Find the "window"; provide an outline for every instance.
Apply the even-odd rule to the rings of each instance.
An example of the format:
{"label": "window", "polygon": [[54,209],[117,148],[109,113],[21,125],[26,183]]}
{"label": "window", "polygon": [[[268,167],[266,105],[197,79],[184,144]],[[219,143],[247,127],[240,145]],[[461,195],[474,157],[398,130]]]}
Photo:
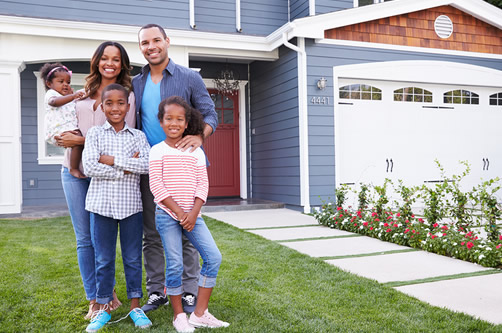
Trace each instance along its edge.
{"label": "window", "polygon": [[354,84],[350,85],[344,86],[339,89],[339,97],[342,99],[352,99],[373,100],[381,100],[382,96],[381,89],[369,85],[361,84]]}
{"label": "window", "polygon": [[421,88],[415,87],[405,87],[407,88],[402,88],[394,91],[394,101],[417,102],[432,103],[432,92]]}
{"label": "window", "polygon": [[500,93],[496,93],[489,96],[489,105],[502,106],[502,92],[498,92]]}
{"label": "window", "polygon": [[373,4],[386,2],[389,1],[393,1],[391,0],[354,0],[354,7],[359,7]]}
{"label": "window", "polygon": [[454,90],[444,93],[444,103],[449,104],[479,104],[479,95],[470,91],[464,90],[459,90]]}
{"label": "window", "polygon": [[[37,79],[37,122],[38,160],[38,164],[60,164],[63,162],[64,148],[51,145],[45,141],[45,125],[44,121],[45,117],[44,97],[46,92],[44,84],[40,76],[40,72],[34,72]],[[74,91],[81,89],[83,89],[87,74],[77,74],[73,73],[71,79],[71,85]]]}

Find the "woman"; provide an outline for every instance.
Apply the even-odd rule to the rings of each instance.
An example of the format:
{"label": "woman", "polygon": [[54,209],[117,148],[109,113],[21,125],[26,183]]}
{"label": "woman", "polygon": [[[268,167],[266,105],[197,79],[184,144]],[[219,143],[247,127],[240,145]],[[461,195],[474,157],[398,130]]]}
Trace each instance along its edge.
{"label": "woman", "polygon": [[[101,92],[109,84],[118,83],[131,91],[130,63],[127,53],[122,45],[115,42],[107,41],[98,46],[91,60],[90,73],[86,78],[85,90],[86,96],[81,100],[77,101],[76,108],[79,129],[83,136],[69,132],[63,133],[60,137],[56,137],[57,143],[64,148],[84,145],[86,133],[91,127],[104,124],[106,118],[101,107]],[[90,319],[93,312],[99,308],[96,301],[95,254],[91,239],[90,226],[90,214],[85,209],[85,200],[90,181],[89,178],[76,178],[69,173],[69,154],[70,150],[66,150],[61,176],[63,188],[68,206],[77,242],[77,254],[80,271],[87,299],[90,301],[89,310],[85,318]],[[129,127],[135,128],[135,95],[131,92],[129,96],[130,109],[125,120]],[[112,310],[121,305],[114,292],[114,299],[109,306]],[[80,170],[84,172],[81,165]]]}

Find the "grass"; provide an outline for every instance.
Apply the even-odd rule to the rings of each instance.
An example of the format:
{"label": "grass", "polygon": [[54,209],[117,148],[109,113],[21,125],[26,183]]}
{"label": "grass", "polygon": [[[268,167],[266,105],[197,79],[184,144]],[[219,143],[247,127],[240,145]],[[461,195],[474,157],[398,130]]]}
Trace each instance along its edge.
{"label": "grass", "polygon": [[[248,233],[218,221],[206,218],[207,223],[223,255],[223,261],[209,309],[218,317],[231,323],[229,328],[216,330],[222,332],[502,332],[502,325],[496,326],[466,315],[431,306],[376,282],[347,273],[318,259],[309,257],[253,234]],[[87,310],[87,306],[77,265],[74,234],[68,217],[36,220],[0,220],[0,311],[0,332],[83,332],[87,324],[83,317]],[[149,332],[173,332],[171,307],[164,307],[150,314],[153,325]],[[125,304],[112,314],[112,320],[118,319],[129,312],[121,259],[118,255],[116,280],[119,297]],[[106,326],[103,332],[137,332],[129,318],[116,324]],[[209,332],[209,329],[198,329],[197,332]]]}

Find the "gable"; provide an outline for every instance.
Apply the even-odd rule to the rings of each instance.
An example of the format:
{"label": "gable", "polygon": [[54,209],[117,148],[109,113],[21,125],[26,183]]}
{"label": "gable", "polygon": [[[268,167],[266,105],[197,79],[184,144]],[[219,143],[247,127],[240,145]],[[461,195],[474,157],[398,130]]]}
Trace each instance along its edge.
{"label": "gable", "polygon": [[[442,6],[409,13],[355,24],[328,30],[324,34],[326,39],[332,39],[358,41],[406,46],[442,49],[497,54],[502,54],[502,30],[488,24],[451,6]],[[449,38],[439,38],[434,29],[434,22],[439,15],[447,15],[453,23],[453,32]]]}

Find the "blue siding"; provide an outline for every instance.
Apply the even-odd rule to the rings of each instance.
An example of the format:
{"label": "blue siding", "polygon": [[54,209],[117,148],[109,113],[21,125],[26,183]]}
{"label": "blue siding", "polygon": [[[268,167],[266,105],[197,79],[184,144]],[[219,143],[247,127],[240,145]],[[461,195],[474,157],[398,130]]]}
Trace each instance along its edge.
{"label": "blue siding", "polygon": [[268,0],[241,0],[241,21],[242,33],[246,34],[267,35],[273,32],[284,24],[288,22],[288,0],[276,0],[272,1]]}
{"label": "blue siding", "polygon": [[250,83],[251,87],[250,94],[251,107],[250,114],[251,130],[256,131],[251,136],[251,165],[253,197],[263,199],[278,201],[294,206],[300,206],[300,176],[298,110],[297,63],[296,53],[282,46],[280,50],[280,59],[274,62],[255,62],[250,65]]}
{"label": "blue siding", "polygon": [[[456,62],[482,66],[502,70],[502,62],[497,59],[486,59],[448,55],[377,49],[356,47],[315,44],[311,40],[306,42],[308,74],[307,80],[308,84],[307,91],[309,98],[316,96],[325,96],[330,98],[330,105],[309,105],[308,110],[309,119],[310,197],[311,206],[321,205],[321,199],[326,201],[329,197],[333,198],[335,187],[335,161],[336,147],[334,147],[333,83],[333,66],[374,62],[405,60],[428,60]],[[321,91],[317,89],[316,82],[322,75],[327,79],[327,88]]]}
{"label": "blue siding", "polygon": [[202,0],[195,0],[195,22],[197,30],[217,32],[236,32],[236,5],[235,0],[214,0],[210,1]]}
{"label": "blue siding", "polygon": [[316,15],[321,14],[338,11],[350,8],[353,8],[353,0],[316,0],[315,5],[316,3]]}
{"label": "blue siding", "polygon": [[295,20],[295,19],[309,16],[309,0],[290,0],[290,13],[291,21]]}
{"label": "blue siding", "polygon": [[[0,5],[0,15],[9,15],[61,20],[79,21],[140,26],[149,23],[155,23],[167,28],[190,30],[189,13],[189,0],[172,0],[166,1],[154,0],[150,1],[140,0],[124,0],[119,3],[109,0],[92,1],[88,0],[48,0],[44,2],[32,0],[6,1],[1,0]],[[268,35],[288,21],[288,0],[241,0],[241,21],[242,33],[256,35]],[[217,0],[211,1],[195,0],[195,22],[197,30],[230,33],[236,33],[236,5],[235,0]]]}
{"label": "blue siding", "polygon": [[118,3],[116,1],[108,0],[93,1],[85,0],[49,0],[45,1],[25,0],[18,0],[16,1],[0,1],[0,14],[5,15],[25,16],[51,19],[106,23],[125,25],[136,25],[141,26],[148,23],[156,23],[167,28],[189,29],[189,4],[188,0],[151,1],[137,0],[123,0]]}

